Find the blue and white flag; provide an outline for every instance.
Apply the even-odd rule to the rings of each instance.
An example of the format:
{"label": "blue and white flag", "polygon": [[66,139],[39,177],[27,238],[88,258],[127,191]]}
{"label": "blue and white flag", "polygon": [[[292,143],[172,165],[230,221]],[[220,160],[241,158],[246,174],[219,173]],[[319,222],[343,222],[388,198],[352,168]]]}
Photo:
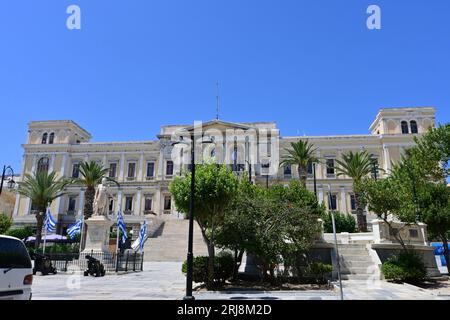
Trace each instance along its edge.
{"label": "blue and white flag", "polygon": [[44,223],[44,227],[46,230],[46,231],[51,233],[56,231],[56,222],[52,217],[49,209],[48,208],[45,218]]}
{"label": "blue and white flag", "polygon": [[81,231],[83,220],[81,219],[79,219],[76,223],[67,229],[67,233],[70,238],[72,238],[74,235],[82,233],[81,232]]}
{"label": "blue and white flag", "polygon": [[145,219],[144,222],[141,227],[140,229],[139,236],[139,240],[140,252],[142,253],[144,245],[146,239],[147,231],[147,223]]}
{"label": "blue and white flag", "polygon": [[122,234],[122,243],[126,243],[125,242],[127,238],[127,232],[124,220],[122,215],[120,211],[119,210],[117,217],[117,222],[118,230],[119,232],[119,229]]}

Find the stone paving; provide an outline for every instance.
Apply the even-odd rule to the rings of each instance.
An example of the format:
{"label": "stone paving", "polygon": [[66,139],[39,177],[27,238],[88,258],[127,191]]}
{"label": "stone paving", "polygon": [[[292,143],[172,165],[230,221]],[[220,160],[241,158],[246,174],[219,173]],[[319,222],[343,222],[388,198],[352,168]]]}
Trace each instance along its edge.
{"label": "stone paving", "polygon": [[[58,300],[75,300],[84,299],[89,300],[93,299],[102,300],[129,300],[152,299],[163,300],[167,299],[180,300],[184,296],[185,288],[185,277],[181,272],[181,262],[149,262],[144,264],[144,271],[119,275],[108,275],[99,278],[91,277],[85,277],[81,274],[62,274],[43,276],[36,274],[32,288],[33,299]],[[427,300],[434,299],[450,299],[450,296],[439,295],[437,291],[422,289],[408,285],[393,284],[382,281],[378,282],[356,281],[343,281],[344,299],[386,299],[390,300],[409,299]],[[247,292],[242,291],[236,292],[198,292],[194,294],[197,299],[264,300],[339,300],[339,289],[330,290]]]}

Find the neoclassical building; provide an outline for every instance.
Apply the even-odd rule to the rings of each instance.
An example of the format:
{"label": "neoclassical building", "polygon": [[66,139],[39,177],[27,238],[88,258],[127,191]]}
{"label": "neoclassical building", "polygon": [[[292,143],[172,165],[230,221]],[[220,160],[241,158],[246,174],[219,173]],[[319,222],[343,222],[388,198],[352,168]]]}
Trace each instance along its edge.
{"label": "neoclassical building", "polygon": [[[319,201],[338,211],[352,213],[355,209],[351,178],[335,175],[335,160],[348,151],[367,150],[377,161],[381,169],[377,175],[382,176],[388,173],[392,164],[399,160],[403,151],[414,144],[413,136],[423,133],[435,124],[435,109],[431,107],[410,107],[406,108],[381,108],[366,134],[319,136],[280,136],[275,122],[234,123],[216,119],[203,123],[200,129],[191,125],[163,125],[157,139],[145,141],[101,142],[91,142],[91,134],[71,120],[45,121],[33,121],[29,123],[27,142],[23,144],[24,152],[21,173],[31,173],[44,170],[57,172],[61,177],[79,177],[79,164],[84,161],[96,161],[108,169],[108,175],[120,182],[120,187],[111,185],[110,212],[115,215],[119,209],[124,213],[125,221],[131,225],[137,225],[145,218],[158,217],[164,219],[184,218],[176,210],[168,188],[170,181],[189,167],[190,151],[189,144],[183,143],[182,135],[189,137],[194,132],[202,139],[207,138],[214,143],[201,144],[194,150],[203,158],[205,151],[208,156],[224,160],[239,175],[250,169],[252,181],[259,184],[285,183],[292,179],[298,179],[297,169],[293,167],[279,167],[279,162],[292,142],[306,139],[317,148],[317,157],[322,160],[316,165],[316,190]],[[62,232],[81,215],[84,201],[84,189],[80,186],[73,185],[67,188],[67,194],[53,202],[50,209],[53,216],[58,219],[58,230]],[[29,199],[16,194],[13,216],[16,225],[35,225],[34,208]],[[313,165],[308,168],[308,189],[314,190]]]}

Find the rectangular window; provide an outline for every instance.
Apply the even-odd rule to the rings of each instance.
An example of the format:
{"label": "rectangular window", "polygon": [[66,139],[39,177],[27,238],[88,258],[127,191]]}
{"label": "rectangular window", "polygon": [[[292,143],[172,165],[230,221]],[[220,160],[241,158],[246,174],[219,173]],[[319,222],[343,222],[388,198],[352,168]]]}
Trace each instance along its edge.
{"label": "rectangular window", "polygon": [[109,198],[109,212],[113,212],[114,208],[114,200],[113,198]]}
{"label": "rectangular window", "polygon": [[110,178],[114,178],[116,177],[117,165],[116,163],[111,163],[109,169],[109,176]]}
{"label": "rectangular window", "polygon": [[329,210],[337,210],[337,196],[335,194],[331,194],[333,195],[329,196],[328,200],[329,204]]}
{"label": "rectangular window", "polygon": [[79,178],[79,170],[80,164],[78,163],[74,163],[73,165],[72,174],[72,178]]}
{"label": "rectangular window", "polygon": [[152,209],[152,198],[150,197],[146,197],[145,200],[144,210],[147,211],[151,211]]}
{"label": "rectangular window", "polygon": [[130,214],[132,210],[133,198],[132,196],[126,196],[125,207],[125,213]]}
{"label": "rectangular window", "polygon": [[351,205],[351,210],[354,211],[357,209],[356,202],[356,198],[354,194],[352,194],[350,195]]}
{"label": "rectangular window", "polygon": [[171,210],[171,196],[165,196],[164,201],[164,210]]}
{"label": "rectangular window", "polygon": [[291,175],[292,173],[291,169],[291,165],[285,165],[284,168],[284,175]]}
{"label": "rectangular window", "polygon": [[128,163],[128,178],[134,178],[135,176],[135,171],[136,163],[132,162],[130,163]]}
{"label": "rectangular window", "polygon": [[154,176],[154,164],[155,166],[154,162],[148,162],[147,165],[147,172],[146,176],[150,178],[153,178]]}
{"label": "rectangular window", "polygon": [[69,197],[68,206],[68,212],[69,214],[73,214],[75,210],[76,206],[76,197]]}
{"label": "rectangular window", "polygon": [[307,174],[309,175],[313,175],[313,164],[310,160],[307,165]]}
{"label": "rectangular window", "polygon": [[327,175],[334,175],[335,173],[335,163],[334,159],[326,159],[326,171]]}
{"label": "rectangular window", "polygon": [[166,175],[170,176],[173,175],[173,161],[167,161],[166,168]]}

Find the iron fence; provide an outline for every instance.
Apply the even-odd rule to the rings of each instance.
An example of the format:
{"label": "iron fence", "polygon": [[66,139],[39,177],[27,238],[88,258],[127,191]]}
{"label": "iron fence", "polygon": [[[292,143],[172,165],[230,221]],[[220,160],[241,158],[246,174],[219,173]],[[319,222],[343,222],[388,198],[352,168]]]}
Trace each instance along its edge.
{"label": "iron fence", "polygon": [[105,271],[109,273],[116,272],[143,271],[144,254],[128,250],[121,252],[115,252],[111,253],[107,252],[103,252],[77,253],[50,253],[45,255],[51,260],[53,265],[58,271],[67,272],[72,266],[82,270],[86,270],[88,266],[88,259],[85,257],[89,255],[92,257],[100,261],[104,265]]}

